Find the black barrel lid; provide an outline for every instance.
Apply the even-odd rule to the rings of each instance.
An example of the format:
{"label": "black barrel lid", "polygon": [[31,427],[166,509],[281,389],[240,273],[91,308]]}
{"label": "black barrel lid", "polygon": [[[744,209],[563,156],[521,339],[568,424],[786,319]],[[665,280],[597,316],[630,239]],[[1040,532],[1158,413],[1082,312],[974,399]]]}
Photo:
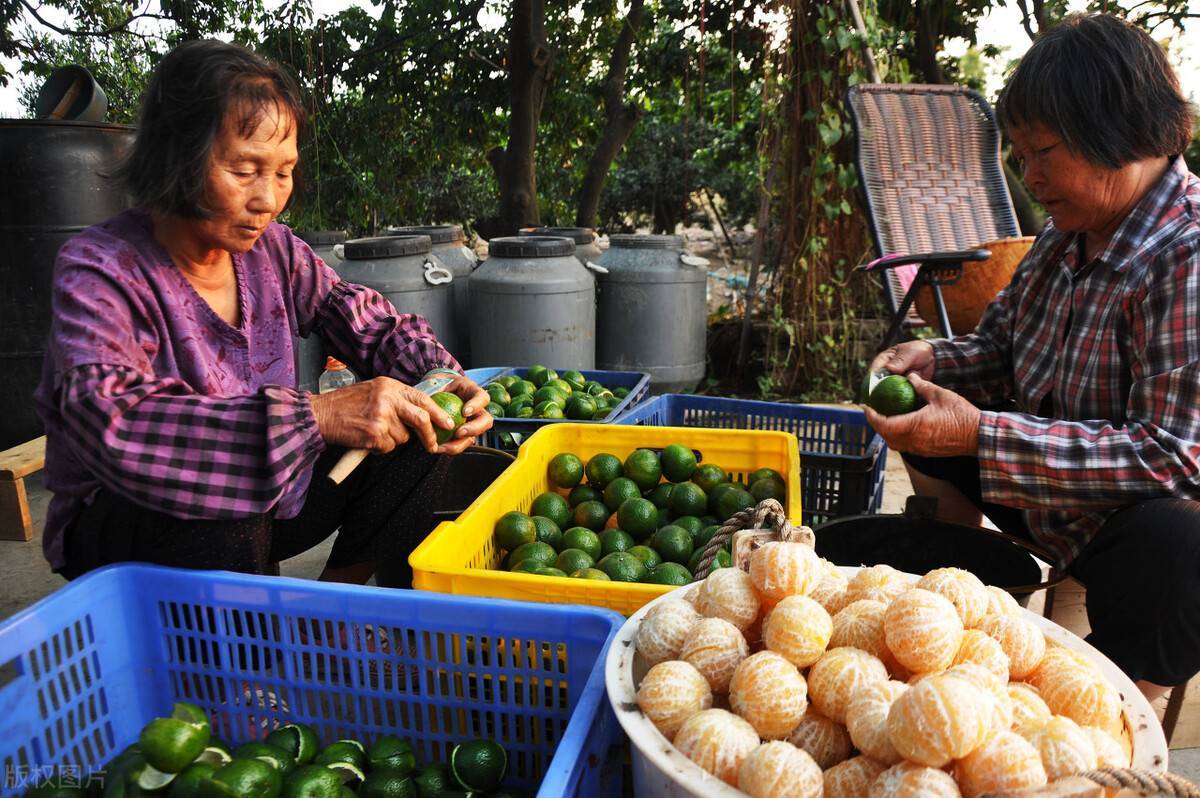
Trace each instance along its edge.
{"label": "black barrel lid", "polygon": [[368,260],[380,258],[401,257],[430,253],[432,246],[431,238],[427,235],[406,235],[363,238],[346,241],[344,248],[344,257],[349,260]]}
{"label": "black barrel lid", "polygon": [[682,251],[684,244],[682,236],[672,235],[647,235],[625,234],[611,234],[609,238],[610,248],[653,249],[664,249]]}
{"label": "black barrel lid", "polygon": [[547,258],[574,255],[575,245],[573,240],[559,236],[545,236],[531,235],[529,236],[493,238],[488,243],[489,256],[502,257]]}
{"label": "black barrel lid", "polygon": [[385,232],[385,236],[414,235],[426,235],[430,237],[433,244],[453,243],[464,239],[461,225],[451,224],[442,225],[412,226],[389,227]]}
{"label": "black barrel lid", "polygon": [[346,231],[328,230],[297,230],[293,233],[311,247],[326,246],[332,246],[346,242],[348,238]]}
{"label": "black barrel lid", "polygon": [[585,245],[593,243],[595,239],[595,233],[593,229],[584,227],[538,227],[520,231],[520,236],[524,237],[537,236],[569,237],[577,245]]}

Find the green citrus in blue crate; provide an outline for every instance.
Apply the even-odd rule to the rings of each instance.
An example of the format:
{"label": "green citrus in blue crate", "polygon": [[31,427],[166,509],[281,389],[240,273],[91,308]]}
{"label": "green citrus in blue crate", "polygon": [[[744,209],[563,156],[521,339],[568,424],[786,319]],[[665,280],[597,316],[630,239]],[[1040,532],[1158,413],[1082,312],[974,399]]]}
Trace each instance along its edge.
{"label": "green citrus in blue crate", "polygon": [[478,739],[459,744],[452,749],[449,759],[449,769],[452,776],[465,791],[478,793],[487,792],[499,788],[507,771],[507,755],[503,746],[492,740]]}
{"label": "green citrus in blue crate", "polygon": [[534,385],[540,388],[549,380],[557,378],[557,373],[543,365],[536,364],[527,369],[526,374],[526,378],[531,381]]}
{"label": "green citrus in blue crate", "polygon": [[560,379],[553,379],[546,382],[544,387],[549,387],[556,388],[568,398],[574,393],[574,389],[567,381]]}
{"label": "green citrus in blue crate", "polygon": [[287,752],[277,747],[261,741],[252,741],[239,746],[233,750],[232,757],[236,759],[253,758],[258,758],[272,765],[285,776],[297,767],[294,758]]}
{"label": "green citrus in blue crate", "polygon": [[316,755],[320,749],[317,737],[313,729],[305,724],[290,723],[273,730],[266,738],[266,742],[283,750],[293,757],[298,764],[308,764]]}
{"label": "green citrus in blue crate", "polygon": [[559,377],[571,386],[573,390],[578,391],[585,388],[587,381],[579,370],[572,369],[563,372]]}
{"label": "green citrus in blue crate", "polygon": [[598,406],[597,402],[593,397],[581,394],[571,395],[566,406],[566,417],[575,420],[591,420],[597,416],[597,412]]}
{"label": "green citrus in blue crate", "polygon": [[340,798],[343,781],[338,773],[323,765],[309,764],[298,768],[287,775],[284,780],[281,798]]}

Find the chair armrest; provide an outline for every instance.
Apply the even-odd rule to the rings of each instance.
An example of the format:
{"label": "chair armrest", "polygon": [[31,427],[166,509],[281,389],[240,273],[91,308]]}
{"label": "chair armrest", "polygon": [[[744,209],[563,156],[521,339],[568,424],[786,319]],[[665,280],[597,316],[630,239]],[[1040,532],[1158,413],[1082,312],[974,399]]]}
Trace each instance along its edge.
{"label": "chair armrest", "polygon": [[983,261],[991,257],[990,249],[982,249],[915,254],[890,254],[857,266],[858,270],[869,271],[894,268],[900,266],[914,264],[949,265],[958,264],[968,261]]}

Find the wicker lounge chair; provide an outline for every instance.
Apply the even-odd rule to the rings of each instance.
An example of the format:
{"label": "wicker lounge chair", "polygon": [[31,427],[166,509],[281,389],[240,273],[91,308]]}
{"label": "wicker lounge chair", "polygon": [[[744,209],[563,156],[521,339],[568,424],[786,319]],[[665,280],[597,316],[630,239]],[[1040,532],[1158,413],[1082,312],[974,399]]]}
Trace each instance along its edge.
{"label": "wicker lounge chair", "polygon": [[892,320],[881,349],[895,343],[904,328],[928,324],[915,311],[913,301],[923,285],[931,286],[941,332],[947,336],[953,335],[940,286],[957,280],[964,262],[986,260],[991,252],[978,246],[982,243],[1021,235],[1000,161],[1000,136],[994,113],[985,99],[973,90],[951,85],[863,84],[850,88],[847,98],[856,133],[856,162],[879,258],[858,267],[864,270],[883,270]]}

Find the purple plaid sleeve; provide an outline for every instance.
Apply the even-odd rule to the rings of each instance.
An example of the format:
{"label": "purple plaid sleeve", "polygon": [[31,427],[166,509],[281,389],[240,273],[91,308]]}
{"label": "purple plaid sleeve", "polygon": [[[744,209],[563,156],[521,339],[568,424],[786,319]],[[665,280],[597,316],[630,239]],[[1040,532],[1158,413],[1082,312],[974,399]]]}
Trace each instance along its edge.
{"label": "purple plaid sleeve", "polygon": [[308,400],[293,389],[268,384],[255,395],[232,397],[200,396],[178,378],[153,379],[127,367],[95,364],[77,367],[64,376],[59,397],[62,419],[75,444],[73,453],[105,487],[143,505],[181,518],[198,519],[234,518],[273,510],[281,517],[291,517],[301,509],[311,476],[310,466],[324,448]]}

